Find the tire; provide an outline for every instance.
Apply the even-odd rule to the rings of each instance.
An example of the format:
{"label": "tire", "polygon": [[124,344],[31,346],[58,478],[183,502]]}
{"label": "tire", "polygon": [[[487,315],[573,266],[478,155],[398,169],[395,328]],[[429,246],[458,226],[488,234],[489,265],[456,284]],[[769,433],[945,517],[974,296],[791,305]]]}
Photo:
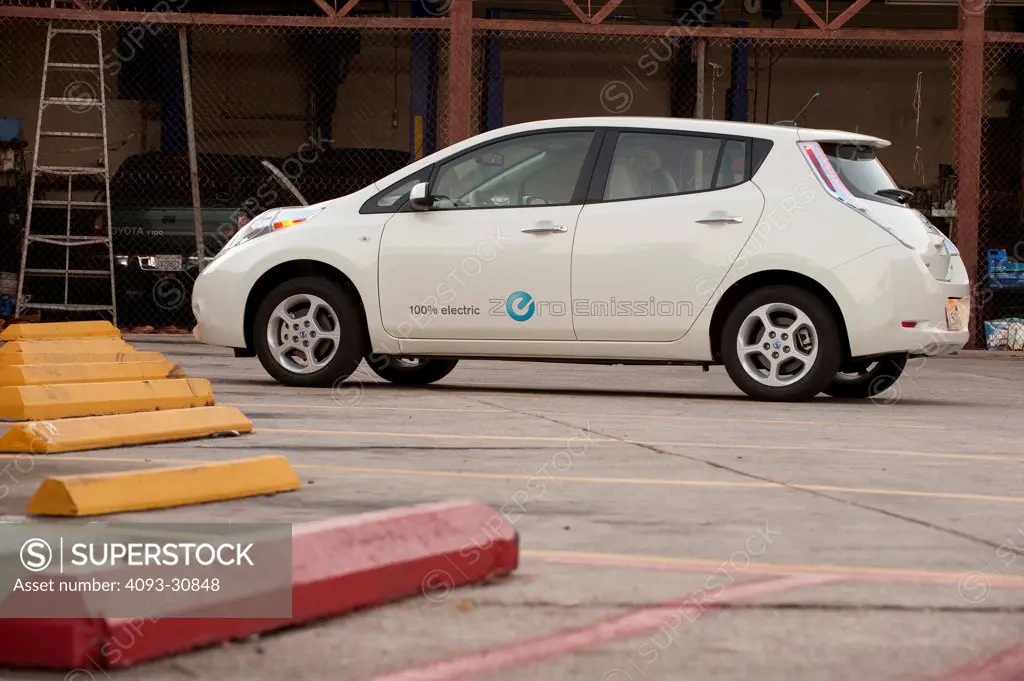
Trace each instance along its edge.
{"label": "tire", "polygon": [[377,355],[367,358],[367,362],[372,371],[382,378],[397,385],[418,386],[430,384],[440,380],[453,371],[457,364],[457,360],[432,359],[426,358],[420,359],[404,358],[382,355]]}
{"label": "tire", "polygon": [[892,388],[899,380],[906,366],[908,359],[907,354],[896,354],[877,359],[872,362],[858,362],[842,368],[824,392],[833,397],[841,399],[865,399],[872,398]]}
{"label": "tire", "polygon": [[[266,297],[255,315],[253,337],[256,354],[265,370],[282,385],[299,387],[329,387],[347,378],[355,371],[365,354],[365,331],[356,301],[335,282],[321,277],[301,277],[281,283]],[[286,346],[282,341],[282,310],[295,320]],[[312,310],[316,302],[316,319],[304,319],[303,314]],[[311,369],[309,360],[311,356],[315,360]],[[316,369],[317,362],[323,365]]]}
{"label": "tire", "polygon": [[[720,344],[722,360],[731,379],[744,393],[757,400],[779,402],[796,402],[810,399],[826,389],[839,371],[842,357],[840,331],[832,312],[818,297],[804,289],[795,286],[777,285],[757,290],[747,295],[730,311],[724,326]],[[749,351],[741,353],[739,346],[741,341]],[[774,361],[774,374],[767,371]],[[765,323],[765,319],[773,325],[769,330]],[[799,313],[801,322],[795,321]]]}

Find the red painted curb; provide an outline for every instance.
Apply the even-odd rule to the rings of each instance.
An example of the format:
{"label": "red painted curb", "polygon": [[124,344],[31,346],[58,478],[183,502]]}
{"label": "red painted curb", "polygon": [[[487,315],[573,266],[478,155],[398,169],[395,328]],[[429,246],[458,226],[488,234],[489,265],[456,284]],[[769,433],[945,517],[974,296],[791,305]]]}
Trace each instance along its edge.
{"label": "red painted curb", "polygon": [[[518,566],[518,535],[513,526],[493,508],[478,502],[444,502],[326,520],[292,527],[292,609],[290,618],[230,618],[209,616],[228,607],[234,614],[280,593],[264,590],[247,593],[245,599],[211,604],[209,595],[196,595],[190,608],[160,619],[115,619],[100,615],[104,606],[93,596],[80,617],[26,619],[0,618],[0,666],[57,669],[115,668],[276,629],[322,619],[412,596],[428,590],[445,590],[513,572]],[[108,571],[103,577],[117,579]]]}
{"label": "red painted curb", "polygon": [[1022,678],[1024,671],[1024,645],[1018,645],[1002,651],[990,657],[971,662],[964,666],[932,679],[932,681],[1015,681]]}

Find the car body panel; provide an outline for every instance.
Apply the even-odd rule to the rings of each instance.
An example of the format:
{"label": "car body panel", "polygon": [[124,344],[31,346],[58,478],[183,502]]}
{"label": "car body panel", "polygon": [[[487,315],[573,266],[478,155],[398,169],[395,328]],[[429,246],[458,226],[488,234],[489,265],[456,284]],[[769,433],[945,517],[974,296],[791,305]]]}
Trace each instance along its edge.
{"label": "car body panel", "polygon": [[[398,213],[387,224],[381,244],[379,294],[385,331],[396,338],[420,339],[437,338],[492,340],[575,340],[572,315],[548,302],[564,304],[571,292],[570,276],[574,233],[581,206],[535,206],[523,209],[500,208],[466,211],[441,211]],[[563,225],[565,232],[533,234],[521,230],[542,223]],[[511,295],[524,292],[509,303]],[[531,318],[516,321],[529,313]]]}
{"label": "car body panel", "polygon": [[[675,341],[686,334],[704,307],[694,300],[698,292],[717,289],[736,256],[757,225],[764,206],[764,196],[752,181],[721,190],[669,196],[639,201],[614,201],[585,205],[580,216],[572,257],[572,296],[576,339],[583,341],[629,341],[656,342]],[[718,215],[737,218],[743,221],[701,224],[696,221]]]}

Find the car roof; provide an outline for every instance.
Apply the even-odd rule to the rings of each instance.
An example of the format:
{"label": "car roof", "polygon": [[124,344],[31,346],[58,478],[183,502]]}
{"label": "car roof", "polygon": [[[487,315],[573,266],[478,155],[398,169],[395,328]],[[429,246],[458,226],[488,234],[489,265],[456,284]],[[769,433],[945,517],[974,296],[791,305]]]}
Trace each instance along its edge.
{"label": "car roof", "polygon": [[605,116],[550,119],[511,125],[490,132],[504,134],[556,127],[593,126],[694,131],[714,134],[761,137],[766,139],[783,140],[838,142],[855,142],[878,147],[890,146],[888,140],[856,132],[789,126],[690,118],[662,117],[631,117]]}

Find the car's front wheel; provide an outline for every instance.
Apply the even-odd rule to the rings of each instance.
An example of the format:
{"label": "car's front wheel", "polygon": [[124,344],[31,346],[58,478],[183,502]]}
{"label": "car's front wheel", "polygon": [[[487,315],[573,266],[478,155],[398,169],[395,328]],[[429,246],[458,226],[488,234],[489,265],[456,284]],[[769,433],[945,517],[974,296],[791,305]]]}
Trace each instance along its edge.
{"label": "car's front wheel", "polygon": [[726,369],[734,383],[749,396],[763,401],[803,401],[823,392],[841,367],[841,342],[839,328],[830,310],[819,298],[804,289],[793,286],[769,286],[750,293],[733,308],[725,323],[721,340],[721,356]]}
{"label": "car's front wheel", "polygon": [[255,316],[253,337],[256,353],[265,370],[279,382],[285,385],[303,387],[329,387],[351,375],[357,368],[365,353],[365,344],[361,318],[355,301],[339,284],[321,277],[302,277],[279,284],[264,300]]}
{"label": "car's front wheel", "polygon": [[872,398],[892,388],[899,380],[907,364],[908,358],[906,354],[896,354],[872,360],[853,362],[841,368],[824,392],[832,397],[844,399],[863,399]]}
{"label": "car's front wheel", "polygon": [[457,364],[457,360],[453,360],[422,358],[408,358],[378,355],[367,358],[368,364],[372,371],[385,380],[398,385],[414,386],[431,384],[443,378],[453,371]]}

